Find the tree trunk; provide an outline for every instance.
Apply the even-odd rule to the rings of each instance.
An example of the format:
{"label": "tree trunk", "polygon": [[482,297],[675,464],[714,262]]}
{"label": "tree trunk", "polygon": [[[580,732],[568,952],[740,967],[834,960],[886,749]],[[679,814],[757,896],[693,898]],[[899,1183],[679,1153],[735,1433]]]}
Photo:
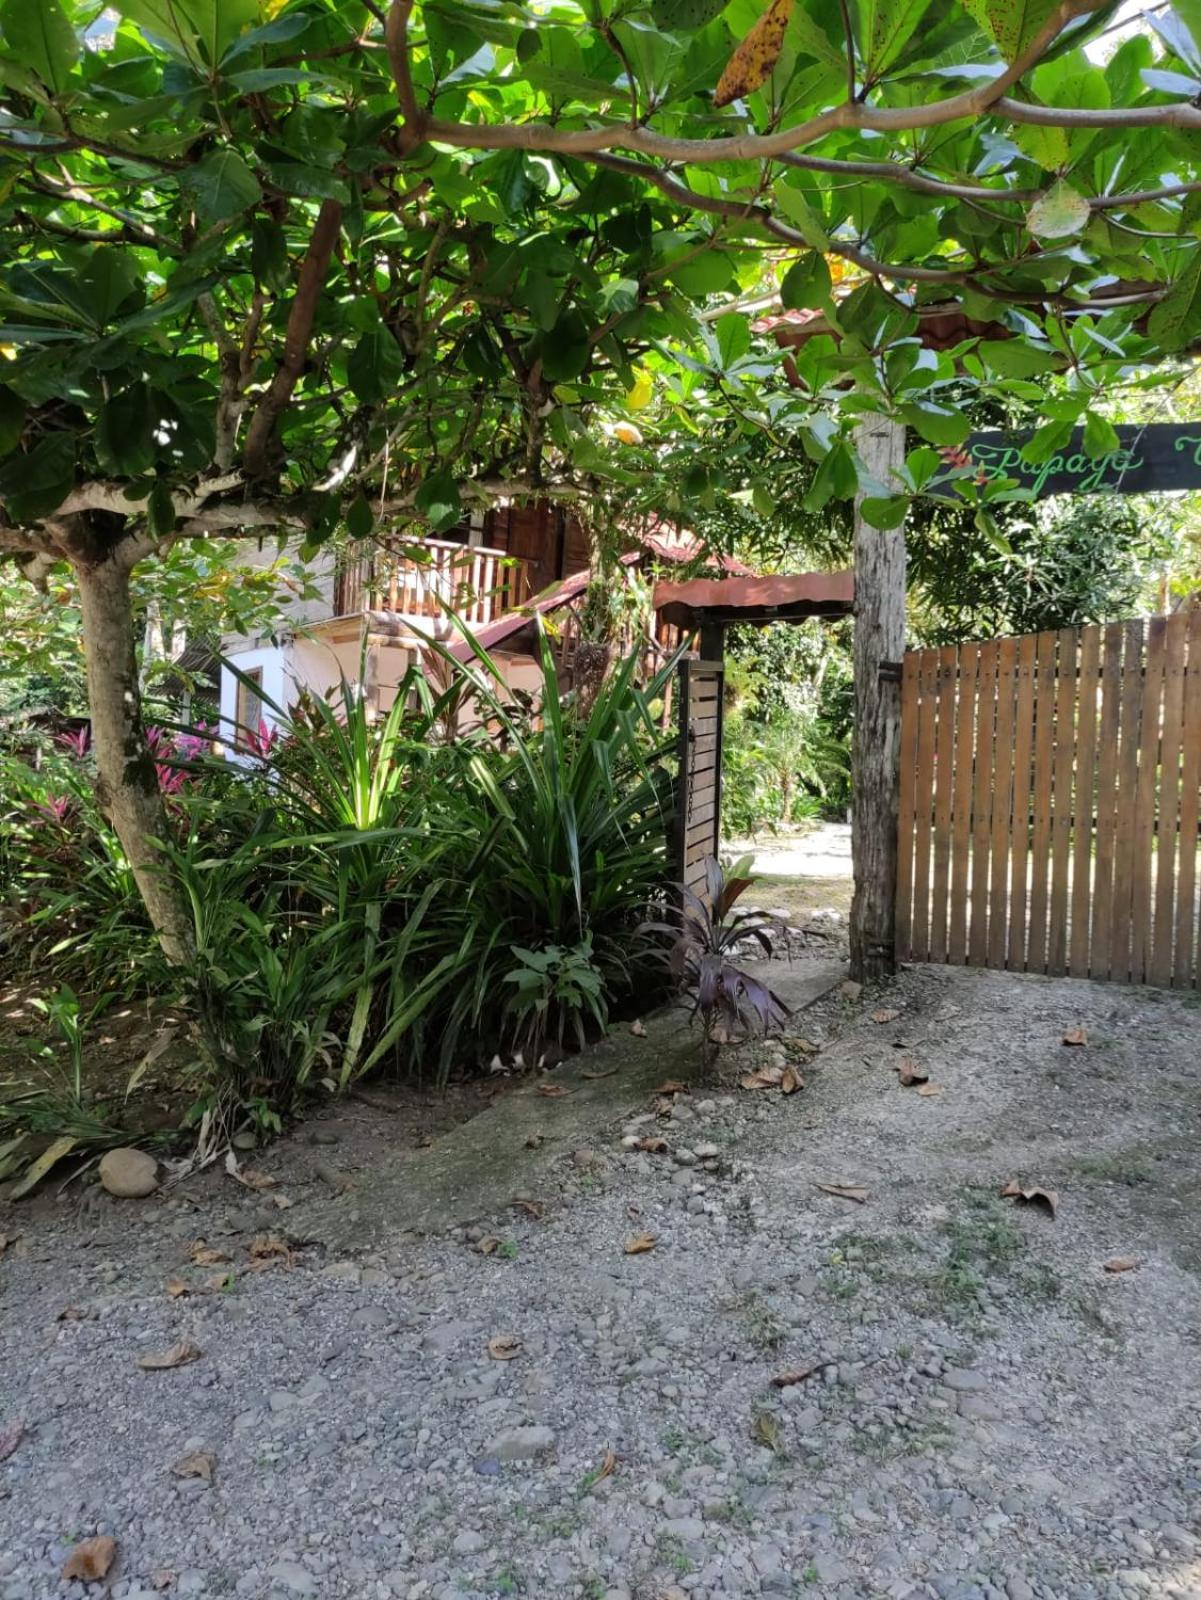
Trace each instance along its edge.
{"label": "tree trunk", "polygon": [[154,764],[146,742],[133,640],[133,620],[128,566],[113,557],[95,564],[77,563],[92,736],[98,774],[97,797],[124,850],[152,924],[169,962],[184,963],[194,952],[192,925],[155,842],[166,833],[166,817]]}
{"label": "tree trunk", "polygon": [[[855,714],[852,747],[852,848],[854,888],[850,928],[851,972],[856,981],[866,982],[895,972],[895,914],[899,785],[900,695],[899,667],[905,644],[906,557],[903,530],[880,531],[866,523],[860,511],[861,494],[856,501],[854,528],[855,610],[854,655]],[[893,472],[904,462],[905,426],[882,418],[866,418],[856,431],[856,448],[870,474],[882,484],[893,484]]]}

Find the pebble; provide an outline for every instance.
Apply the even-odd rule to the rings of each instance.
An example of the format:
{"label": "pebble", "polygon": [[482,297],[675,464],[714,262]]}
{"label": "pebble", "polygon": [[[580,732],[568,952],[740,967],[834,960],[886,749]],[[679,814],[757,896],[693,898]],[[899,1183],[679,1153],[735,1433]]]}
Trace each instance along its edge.
{"label": "pebble", "polygon": [[509,1430],[499,1435],[485,1447],[484,1456],[502,1462],[515,1462],[533,1460],[550,1452],[555,1448],[556,1440],[554,1432],[546,1426],[525,1426]]}
{"label": "pebble", "polygon": [[97,1170],[100,1183],[109,1194],[119,1198],[146,1198],[158,1189],[157,1169],[158,1164],[154,1157],[143,1151],[133,1148],[121,1147],[107,1151],[100,1160]]}

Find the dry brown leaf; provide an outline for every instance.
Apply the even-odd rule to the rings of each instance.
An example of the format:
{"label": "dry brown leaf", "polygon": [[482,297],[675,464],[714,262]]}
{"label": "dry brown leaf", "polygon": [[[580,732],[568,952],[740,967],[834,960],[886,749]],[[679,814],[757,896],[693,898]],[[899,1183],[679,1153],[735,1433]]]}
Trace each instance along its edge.
{"label": "dry brown leaf", "polygon": [[272,1202],[277,1210],[283,1210],[290,1209],[294,1203],[291,1198],[282,1193],[276,1193],[272,1195]]}
{"label": "dry brown leaf", "polygon": [[803,1088],[804,1081],[792,1066],[784,1068],[780,1083],[781,1092],[785,1095],[789,1095]]}
{"label": "dry brown leaf", "polygon": [[255,1191],[261,1191],[274,1187],[277,1180],[267,1174],[250,1168],[241,1168],[234,1150],[230,1149],[226,1152],[225,1163],[225,1171],[243,1186]]}
{"label": "dry brown leaf", "polygon": [[1141,1264],[1139,1258],[1129,1257],[1114,1257],[1104,1263],[1104,1271],[1113,1274],[1118,1274],[1136,1270]]}
{"label": "dry brown leaf", "polygon": [[89,1582],[97,1582],[104,1578],[113,1564],[117,1548],[115,1539],[108,1535],[99,1535],[79,1542],[74,1548],[62,1570],[62,1579]]}
{"label": "dry brown leaf", "polygon": [[173,1277],[166,1280],[165,1291],[169,1298],[175,1299],[185,1296],[191,1293],[190,1285],[180,1277]]}
{"label": "dry brown leaf", "polygon": [[781,1389],[797,1385],[820,1373],[830,1363],[826,1362],[818,1362],[811,1365],[782,1373],[774,1377],[770,1381],[773,1388]]}
{"label": "dry brown leaf", "polygon": [[607,1448],[593,1482],[598,1482],[612,1475],[616,1470],[618,1459],[612,1448]]}
{"label": "dry brown leaf", "polygon": [[231,1271],[213,1275],[207,1279],[204,1286],[206,1291],[212,1293],[223,1292],[230,1288],[236,1281],[236,1274]]}
{"label": "dry brown leaf", "polygon": [[863,1186],[851,1185],[818,1183],[814,1185],[822,1192],[837,1198],[846,1199],[861,1204],[865,1203],[869,1197],[869,1190]]}
{"label": "dry brown leaf", "polygon": [[773,1451],[778,1449],[780,1441],[780,1430],[778,1420],[771,1412],[760,1412],[755,1416],[752,1426],[752,1436],[756,1442]]}
{"label": "dry brown leaf", "polygon": [[192,1245],[190,1252],[190,1258],[193,1264],[200,1266],[213,1266],[230,1262],[232,1258],[228,1253],[218,1248],[208,1246],[202,1239]]}
{"label": "dry brown leaf", "polygon": [[531,1149],[537,1149],[543,1144],[545,1137],[544,1133],[538,1132],[529,1134],[525,1141],[525,1147]]}
{"label": "dry brown leaf", "polygon": [[67,1304],[60,1309],[55,1318],[56,1322],[70,1322],[87,1320],[89,1313],[84,1309],[73,1304]]}
{"label": "dry brown leaf", "polygon": [[739,1080],[739,1086],[745,1090],[757,1090],[781,1086],[786,1071],[793,1070],[775,1066],[766,1066],[746,1075]]}
{"label": "dry brown leaf", "polygon": [[764,84],[774,68],[782,50],[787,27],[794,8],[794,0],[773,0],[771,4],[735,49],[720,77],[713,98],[714,107],[719,108],[751,94]]}
{"label": "dry brown leaf", "polygon": [[522,1353],[523,1345],[521,1338],[514,1334],[507,1333],[493,1336],[488,1342],[487,1350],[490,1357],[495,1360],[502,1361],[508,1361],[514,1359]]}
{"label": "dry brown leaf", "polygon": [[1055,1217],[1058,1205],[1058,1193],[1037,1187],[1023,1188],[1014,1180],[1010,1180],[1000,1192],[1001,1198],[1009,1198],[1020,1204],[1028,1204],[1047,1211],[1051,1218]]}
{"label": "dry brown leaf", "polygon": [[13,1454],[25,1436],[26,1429],[24,1420],[18,1418],[0,1426],[0,1461],[5,1460]]}
{"label": "dry brown leaf", "polygon": [[789,1037],[783,1041],[787,1048],[808,1055],[819,1053],[820,1047],[817,1043],[806,1037]]}
{"label": "dry brown leaf", "polygon": [[541,1220],[545,1213],[547,1203],[535,1199],[520,1197],[516,1197],[510,1203],[512,1208],[522,1210],[534,1220]]}
{"label": "dry brown leaf", "polygon": [[900,1010],[895,1008],[882,1008],[871,1013],[870,1019],[874,1024],[881,1025],[890,1023],[898,1019],[902,1014]]}
{"label": "dry brown leaf", "polygon": [[193,1343],[183,1339],[166,1350],[159,1352],[147,1352],[137,1358],[137,1366],[146,1371],[171,1370],[195,1361],[201,1357],[202,1351]]}
{"label": "dry brown leaf", "polygon": [[656,1237],[648,1233],[641,1233],[626,1240],[623,1251],[628,1255],[633,1255],[650,1252],[656,1247]]}
{"label": "dry brown leaf", "polygon": [[638,1139],[634,1148],[647,1153],[660,1154],[668,1154],[669,1146],[667,1140],[661,1137],[647,1136]]}
{"label": "dry brown leaf", "polygon": [[917,1087],[917,1094],[924,1097],[931,1097],[939,1095],[943,1092],[942,1086],[938,1084],[929,1082],[922,1082]]}
{"label": "dry brown leaf", "polygon": [[555,1098],[564,1096],[570,1092],[560,1084],[548,1082],[544,1082],[537,1085],[536,1091],[539,1095],[550,1098]]}
{"label": "dry brown leaf", "polygon": [[654,1092],[656,1095],[670,1097],[680,1095],[690,1095],[691,1091],[689,1083],[679,1080],[666,1080],[658,1086]]}
{"label": "dry brown leaf", "polygon": [[898,1074],[899,1082],[902,1087],[908,1087],[927,1083],[929,1074],[924,1069],[909,1057],[903,1057],[893,1069]]}
{"label": "dry brown leaf", "polygon": [[160,1569],[155,1570],[151,1576],[151,1586],[158,1591],[164,1591],[174,1587],[178,1578],[178,1573],[173,1569]]}
{"label": "dry brown leaf", "polygon": [[1063,1036],[1062,1041],[1065,1046],[1080,1047],[1086,1046],[1088,1041],[1087,1029],[1082,1026],[1066,1031]]}
{"label": "dry brown leaf", "polygon": [[644,1024],[641,1019],[635,1019],[630,1025],[629,1031],[632,1036],[641,1038],[646,1037],[646,1029]]}
{"label": "dry brown leaf", "polygon": [[475,1247],[478,1252],[485,1255],[495,1254],[499,1249],[502,1241],[497,1236],[486,1236],[478,1241]]}
{"label": "dry brown leaf", "polygon": [[196,1451],[184,1455],[173,1464],[170,1470],[174,1476],[184,1479],[200,1478],[209,1484],[213,1483],[216,1461],[215,1453],[207,1451]]}
{"label": "dry brown leaf", "polygon": [[272,1234],[260,1234],[253,1238],[248,1247],[248,1253],[251,1259],[251,1270],[262,1271],[277,1263],[289,1269],[294,1265],[295,1256],[289,1244],[279,1236]]}

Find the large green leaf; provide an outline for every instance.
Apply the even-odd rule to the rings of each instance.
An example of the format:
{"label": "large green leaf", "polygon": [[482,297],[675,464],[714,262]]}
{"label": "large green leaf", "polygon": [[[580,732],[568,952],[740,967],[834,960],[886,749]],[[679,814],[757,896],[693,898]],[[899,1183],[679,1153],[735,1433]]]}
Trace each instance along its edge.
{"label": "large green leaf", "polygon": [[349,384],[356,397],[365,404],[374,404],[384,399],[395,387],[404,371],[404,356],[393,334],[380,323],[362,335],[349,356],[347,368]]}
{"label": "large green leaf", "polygon": [[191,58],[199,51],[200,59],[208,66],[216,64],[241,35],[255,28],[261,19],[260,0],[114,0],[114,7],[118,12],[161,40],[175,43]]}
{"label": "large green leaf", "polygon": [[202,217],[211,222],[220,221],[256,205],[262,196],[262,189],[256,177],[239,154],[231,149],[216,150],[202,162],[188,170],[184,182]]}
{"label": "large green leaf", "polygon": [[7,386],[0,385],[0,458],[7,455],[16,448],[23,432],[26,414],[25,402]]}
{"label": "large green leaf", "polygon": [[1201,332],[1201,249],[1193,248],[1182,270],[1165,297],[1153,310],[1148,321],[1148,334],[1164,350],[1174,352],[1183,348]]}
{"label": "large green leaf", "polygon": [[901,55],[930,4],[930,0],[858,0],[858,35],[860,52],[864,60],[869,81],[877,81]]}
{"label": "large green leaf", "polygon": [[727,7],[731,0],[651,0],[651,12],[657,25],[668,31],[695,32],[713,22]]}
{"label": "large green leaf", "polygon": [[61,431],[46,435],[31,452],[11,455],[0,467],[0,495],[12,521],[19,524],[34,522],[54,511],[66,497],[74,484],[75,436],[71,432]]}
{"label": "large green leaf", "polygon": [[97,456],[103,471],[118,476],[136,476],[148,470],[154,463],[156,455],[155,435],[161,413],[154,394],[147,383],[139,382],[111,398],[101,410],[96,437]]}
{"label": "large green leaf", "polygon": [[9,48],[21,64],[32,71],[55,95],[66,91],[71,72],[79,56],[79,41],[72,25],[59,0],[5,0],[0,9],[0,25]]}
{"label": "large green leaf", "polygon": [[1058,0],[962,0],[965,9],[994,40],[1006,62],[1013,62],[1022,54],[1057,9]]}

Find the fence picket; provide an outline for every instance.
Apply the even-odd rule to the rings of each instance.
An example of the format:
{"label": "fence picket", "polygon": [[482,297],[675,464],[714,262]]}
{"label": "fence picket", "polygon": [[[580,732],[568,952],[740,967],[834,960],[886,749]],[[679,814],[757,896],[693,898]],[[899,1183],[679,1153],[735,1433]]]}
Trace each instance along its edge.
{"label": "fence picket", "polygon": [[915,832],[914,779],[918,722],[918,699],[921,652],[907,652],[902,668],[900,773],[901,783],[899,799],[898,850],[895,933],[897,953],[902,960],[912,957],[911,931],[912,927]]}
{"label": "fence picket", "polygon": [[914,959],[924,961],[930,957],[930,877],[936,730],[936,703],[938,656],[935,650],[922,651],[918,688],[918,725],[914,796],[915,838],[911,947]]}
{"label": "fence picket", "polygon": [[1097,777],[1096,768],[1097,702],[1100,667],[1101,629],[1093,625],[1080,631],[1076,721],[1077,771],[1074,804],[1073,856],[1071,897],[1069,971],[1072,976],[1085,977],[1089,972],[1090,917]]}
{"label": "fence picket", "polygon": [[1118,778],[1116,814],[1111,962],[1111,981],[1130,982],[1131,922],[1135,848],[1139,745],[1143,691],[1143,625],[1140,620],[1125,624],[1119,735]]}
{"label": "fence picket", "polygon": [[985,965],[987,955],[988,905],[992,775],[995,744],[995,698],[998,652],[998,642],[991,641],[981,646],[976,686],[976,736],[972,794],[971,845],[971,894],[969,932],[969,958],[972,965]]}
{"label": "fence picket", "polygon": [[1025,635],[1018,640],[1018,650],[1013,767],[1011,842],[1011,904],[1006,963],[1010,970],[1024,971],[1028,908],[1028,894],[1034,706],[1037,635]]}
{"label": "fence picket", "polygon": [[1201,808],[1201,608],[1188,615],[1187,660],[1183,698],[1181,778],[1179,820],[1180,834],[1179,871],[1176,889],[1176,930],[1173,965],[1173,987],[1195,987],[1201,979],[1201,962],[1197,951],[1198,911],[1196,902],[1198,825]]}
{"label": "fence picket", "polygon": [[967,919],[972,781],[973,775],[973,739],[976,680],[979,664],[979,647],[973,643],[959,646],[955,738],[955,766],[952,809],[951,891],[949,917],[948,960],[958,964],[965,962],[967,948]]}
{"label": "fence picket", "polygon": [[1069,873],[1072,817],[1073,766],[1075,754],[1075,726],[1077,633],[1072,629],[1059,630],[1055,707],[1051,850],[1052,854],[1047,969],[1048,974],[1063,975],[1067,970],[1067,940]]}
{"label": "fence picket", "polygon": [[948,903],[955,764],[955,718],[958,672],[958,651],[954,645],[939,650],[937,670],[938,696],[936,761],[934,807],[934,858],[930,945],[930,961],[945,962],[947,954]]}
{"label": "fence picket", "polygon": [[1013,775],[1013,748],[1017,654],[1017,639],[1005,637],[998,645],[996,730],[994,747],[988,930],[988,961],[990,966],[1003,969],[1006,959],[1009,906],[1009,879],[1014,834]]}
{"label": "fence picket", "polygon": [[1055,674],[1056,632],[1038,634],[1037,672],[1035,700],[1033,791],[1032,865],[1026,971],[1044,972],[1046,968],[1054,744]]}

